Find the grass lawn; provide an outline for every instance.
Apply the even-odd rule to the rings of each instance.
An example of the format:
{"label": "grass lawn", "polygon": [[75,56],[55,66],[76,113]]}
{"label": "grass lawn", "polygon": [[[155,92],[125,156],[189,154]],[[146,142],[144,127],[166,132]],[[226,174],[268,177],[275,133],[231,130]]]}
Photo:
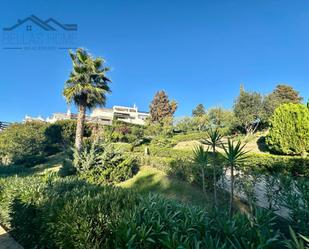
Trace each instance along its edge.
{"label": "grass lawn", "polygon": [[188,203],[209,208],[212,206],[212,193],[208,194],[205,196],[201,190],[187,183],[168,176],[163,172],[159,170],[149,166],[142,166],[139,171],[137,175],[130,179],[117,185],[124,188],[133,189],[141,193],[155,192],[163,195],[167,198],[178,200],[185,203]]}
{"label": "grass lawn", "polygon": [[48,172],[56,172],[61,168],[62,164],[63,159],[67,156],[63,153],[60,153],[47,157],[45,162],[32,167],[25,167],[21,165],[4,166],[0,166],[0,177],[12,176],[13,175],[24,176],[36,174],[44,174]]}

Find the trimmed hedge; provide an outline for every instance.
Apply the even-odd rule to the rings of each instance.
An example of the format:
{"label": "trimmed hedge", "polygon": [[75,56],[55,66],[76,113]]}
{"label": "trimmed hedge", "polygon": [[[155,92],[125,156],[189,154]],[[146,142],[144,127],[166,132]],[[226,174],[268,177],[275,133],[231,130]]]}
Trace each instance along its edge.
{"label": "trimmed hedge", "polygon": [[183,134],[179,134],[172,137],[172,138],[176,143],[184,141],[198,140],[203,139],[208,137],[207,132],[195,132],[193,133]]}
{"label": "trimmed hedge", "polygon": [[309,158],[303,158],[299,156],[281,156],[266,154],[250,154],[246,161],[245,165],[244,165],[246,169],[255,170],[262,173],[276,173],[291,174],[295,176],[302,176],[309,177]]}

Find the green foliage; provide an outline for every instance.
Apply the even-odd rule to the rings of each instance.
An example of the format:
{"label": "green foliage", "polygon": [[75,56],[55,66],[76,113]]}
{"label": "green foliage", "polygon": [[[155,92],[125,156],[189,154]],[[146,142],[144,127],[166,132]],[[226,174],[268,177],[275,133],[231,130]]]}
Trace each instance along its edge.
{"label": "green foliage", "polygon": [[[48,138],[51,142],[53,144],[59,145],[64,148],[66,149],[73,145],[74,143],[76,132],[76,120],[60,120],[48,126],[45,133]],[[91,130],[90,126],[86,123],[83,136],[88,137],[92,136],[91,135]]]}
{"label": "green foliage", "polygon": [[206,193],[206,187],[205,180],[206,176],[205,171],[207,170],[208,162],[208,151],[205,151],[203,146],[201,145],[196,147],[195,147],[193,151],[193,162],[199,166],[201,170],[202,188],[204,193]]}
{"label": "green foliage", "polygon": [[236,120],[233,112],[220,107],[215,107],[208,110],[208,116],[211,124],[216,127],[225,129],[230,131],[235,125]]}
{"label": "green foliage", "polygon": [[176,143],[180,142],[185,141],[200,140],[206,137],[207,136],[207,132],[205,131],[203,132],[194,132],[186,134],[178,134],[174,136],[173,135],[173,139],[175,142]]}
{"label": "green foliage", "polygon": [[77,173],[76,167],[74,167],[74,165],[72,161],[73,160],[68,159],[64,159],[62,163],[62,167],[60,169],[58,173],[59,173],[59,176],[64,177],[74,175]]}
{"label": "green foliage", "polygon": [[111,92],[108,84],[110,80],[106,75],[110,68],[104,66],[105,60],[100,57],[94,58],[85,50],[79,47],[74,54],[71,50],[70,55],[73,65],[73,69],[68,80],[66,81],[65,86],[63,93],[64,96],[69,103],[73,102],[78,106],[84,106],[88,108],[92,108],[98,105],[104,105],[106,101],[106,96],[105,94]]}
{"label": "green foliage", "polygon": [[106,94],[111,92],[109,85],[111,81],[106,75],[110,68],[104,66],[105,62],[104,59],[100,57],[94,58],[84,48],[78,48],[74,54],[71,50],[69,53],[73,64],[73,69],[70,74],[69,78],[65,83],[63,95],[68,103],[74,103],[78,108],[79,112],[77,120],[76,134],[75,145],[77,150],[80,151],[82,146],[82,142],[84,127],[86,108],[90,109],[96,106],[104,106],[106,102]]}
{"label": "green foliage", "polygon": [[200,132],[204,131],[208,129],[210,124],[209,123],[209,119],[207,114],[203,114],[205,115],[201,115],[192,117],[187,117],[183,118],[177,122],[175,127],[177,131],[185,132],[200,131]]}
{"label": "green foliage", "polygon": [[262,174],[269,173],[275,174],[280,173],[287,175],[300,176],[309,177],[309,160],[307,157],[306,159],[299,156],[281,156],[266,154],[258,154],[250,153],[247,158],[241,170],[253,170],[258,172]]}
{"label": "green foliage", "polygon": [[224,157],[227,162],[231,174],[230,185],[230,207],[229,212],[231,217],[233,211],[234,195],[234,189],[235,181],[234,170],[238,168],[240,165],[244,163],[247,157],[247,155],[245,155],[249,152],[244,150],[245,144],[242,145],[240,140],[236,143],[230,139],[228,139],[227,145],[222,144],[224,145],[222,147],[224,151]]}
{"label": "green foliage", "polygon": [[244,91],[241,87],[240,93],[234,104],[233,110],[235,115],[237,124],[244,130],[246,134],[251,134],[255,132],[255,131],[258,127],[259,123],[263,117],[263,108],[262,97],[259,93],[255,92],[248,92]]}
{"label": "green foliage", "polygon": [[271,126],[269,134],[266,139],[266,142],[270,149],[275,152],[284,154],[299,155],[303,154],[304,156],[309,150],[309,111],[304,105],[300,104],[294,104],[290,103],[288,104],[284,104],[276,109],[274,115],[271,120]]}
{"label": "green foliage", "polygon": [[92,183],[115,183],[119,182],[124,181],[132,177],[138,171],[138,167],[137,160],[132,156],[115,149],[115,147],[111,144],[96,144],[94,143],[89,146],[84,146],[83,150],[80,152],[75,151],[74,156],[74,164],[81,177]]}
{"label": "green foliage", "polygon": [[288,209],[289,213],[290,224],[293,228],[302,233],[306,235],[309,234],[309,226],[308,228],[309,220],[309,193],[308,191],[309,187],[309,183],[308,179],[304,178],[295,178],[288,176],[279,176],[279,186],[280,186],[278,194],[279,201],[279,205],[284,207]]}
{"label": "green foliage", "polygon": [[61,179],[53,177],[27,177],[25,178],[12,178],[0,179],[1,190],[0,195],[1,200],[0,204],[1,222],[5,220],[7,225],[11,227],[13,236],[26,248],[122,248],[195,248],[197,244],[201,248],[207,248],[211,245],[221,248],[230,248],[234,245],[238,248],[258,248],[270,248],[281,245],[277,234],[274,230],[275,221],[271,214],[257,209],[252,216],[238,213],[229,220],[224,212],[212,216],[207,214],[203,209],[192,206],[188,206],[175,201],[165,199],[158,195],[139,195],[129,191],[113,187],[92,185],[72,177]]}
{"label": "green foliage", "polygon": [[301,103],[302,99],[303,98],[299,96],[299,92],[295,90],[290,86],[280,84],[282,85],[277,85],[273,92],[268,95],[264,98],[264,103],[263,105],[266,117],[265,116],[266,120],[269,120],[274,113],[275,109],[279,107],[281,105],[287,103],[294,103],[296,104]]}
{"label": "green foliage", "polygon": [[120,142],[131,143],[134,145],[139,145],[143,143],[145,139],[144,132],[145,134],[145,129],[143,126],[131,124],[119,121],[113,121],[113,124],[110,126],[105,126],[103,127],[103,131],[101,135],[105,141],[114,142]]}
{"label": "green foliage", "polygon": [[309,238],[304,236],[300,234],[297,236],[293,229],[290,227],[289,226],[290,233],[292,240],[290,240],[286,241],[286,247],[289,249],[308,249],[309,247]]}
{"label": "green foliage", "polygon": [[198,104],[192,111],[192,116],[195,117],[200,117],[206,114],[206,112],[205,108],[203,104]]}
{"label": "green foliage", "polygon": [[17,240],[27,248],[108,248],[114,227],[124,214],[133,208],[138,200],[136,195],[129,191],[106,186],[100,187],[88,184],[83,181],[68,177],[61,180],[56,178],[29,177],[25,178],[12,178],[0,179],[2,188],[0,196],[1,200],[0,205],[0,220],[12,228],[12,233]]}
{"label": "green foliage", "polygon": [[150,118],[151,122],[160,123],[162,123],[165,118],[172,118],[177,108],[177,103],[174,101],[170,101],[166,93],[162,90],[161,91],[157,92],[153,100],[150,105]]}
{"label": "green foliage", "polygon": [[28,122],[24,124],[14,124],[8,127],[7,129],[0,133],[0,160],[5,159],[6,163],[19,164],[23,164],[29,166],[31,166],[38,163],[43,162],[45,157],[47,153],[48,144],[48,140],[45,135],[45,133],[47,126],[46,124],[39,122]]}

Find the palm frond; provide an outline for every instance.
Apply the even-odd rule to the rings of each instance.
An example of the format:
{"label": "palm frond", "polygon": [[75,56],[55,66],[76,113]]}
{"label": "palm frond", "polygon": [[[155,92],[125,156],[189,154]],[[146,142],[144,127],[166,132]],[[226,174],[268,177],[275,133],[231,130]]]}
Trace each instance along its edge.
{"label": "palm frond", "polygon": [[110,93],[111,91],[109,84],[111,81],[106,75],[110,68],[104,66],[105,61],[102,57],[93,58],[85,49],[79,48],[74,52],[69,50],[69,52],[73,65],[73,69],[70,74],[69,78],[65,83],[65,87],[63,91],[63,95],[68,103],[74,102],[77,106],[80,105],[84,105],[89,109],[97,105],[105,106],[106,100],[106,94]]}

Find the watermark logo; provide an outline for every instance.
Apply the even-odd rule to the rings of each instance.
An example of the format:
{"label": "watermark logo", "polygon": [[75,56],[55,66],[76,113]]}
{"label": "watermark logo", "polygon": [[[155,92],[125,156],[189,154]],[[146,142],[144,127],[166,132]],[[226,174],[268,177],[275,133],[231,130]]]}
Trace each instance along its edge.
{"label": "watermark logo", "polygon": [[77,40],[77,34],[78,28],[77,24],[65,24],[59,21],[54,18],[48,18],[47,20],[43,20],[38,17],[34,15],[30,15],[30,16],[24,19],[18,20],[15,24],[3,28],[2,41],[2,49],[25,50],[42,50],[65,49],[76,48]]}

